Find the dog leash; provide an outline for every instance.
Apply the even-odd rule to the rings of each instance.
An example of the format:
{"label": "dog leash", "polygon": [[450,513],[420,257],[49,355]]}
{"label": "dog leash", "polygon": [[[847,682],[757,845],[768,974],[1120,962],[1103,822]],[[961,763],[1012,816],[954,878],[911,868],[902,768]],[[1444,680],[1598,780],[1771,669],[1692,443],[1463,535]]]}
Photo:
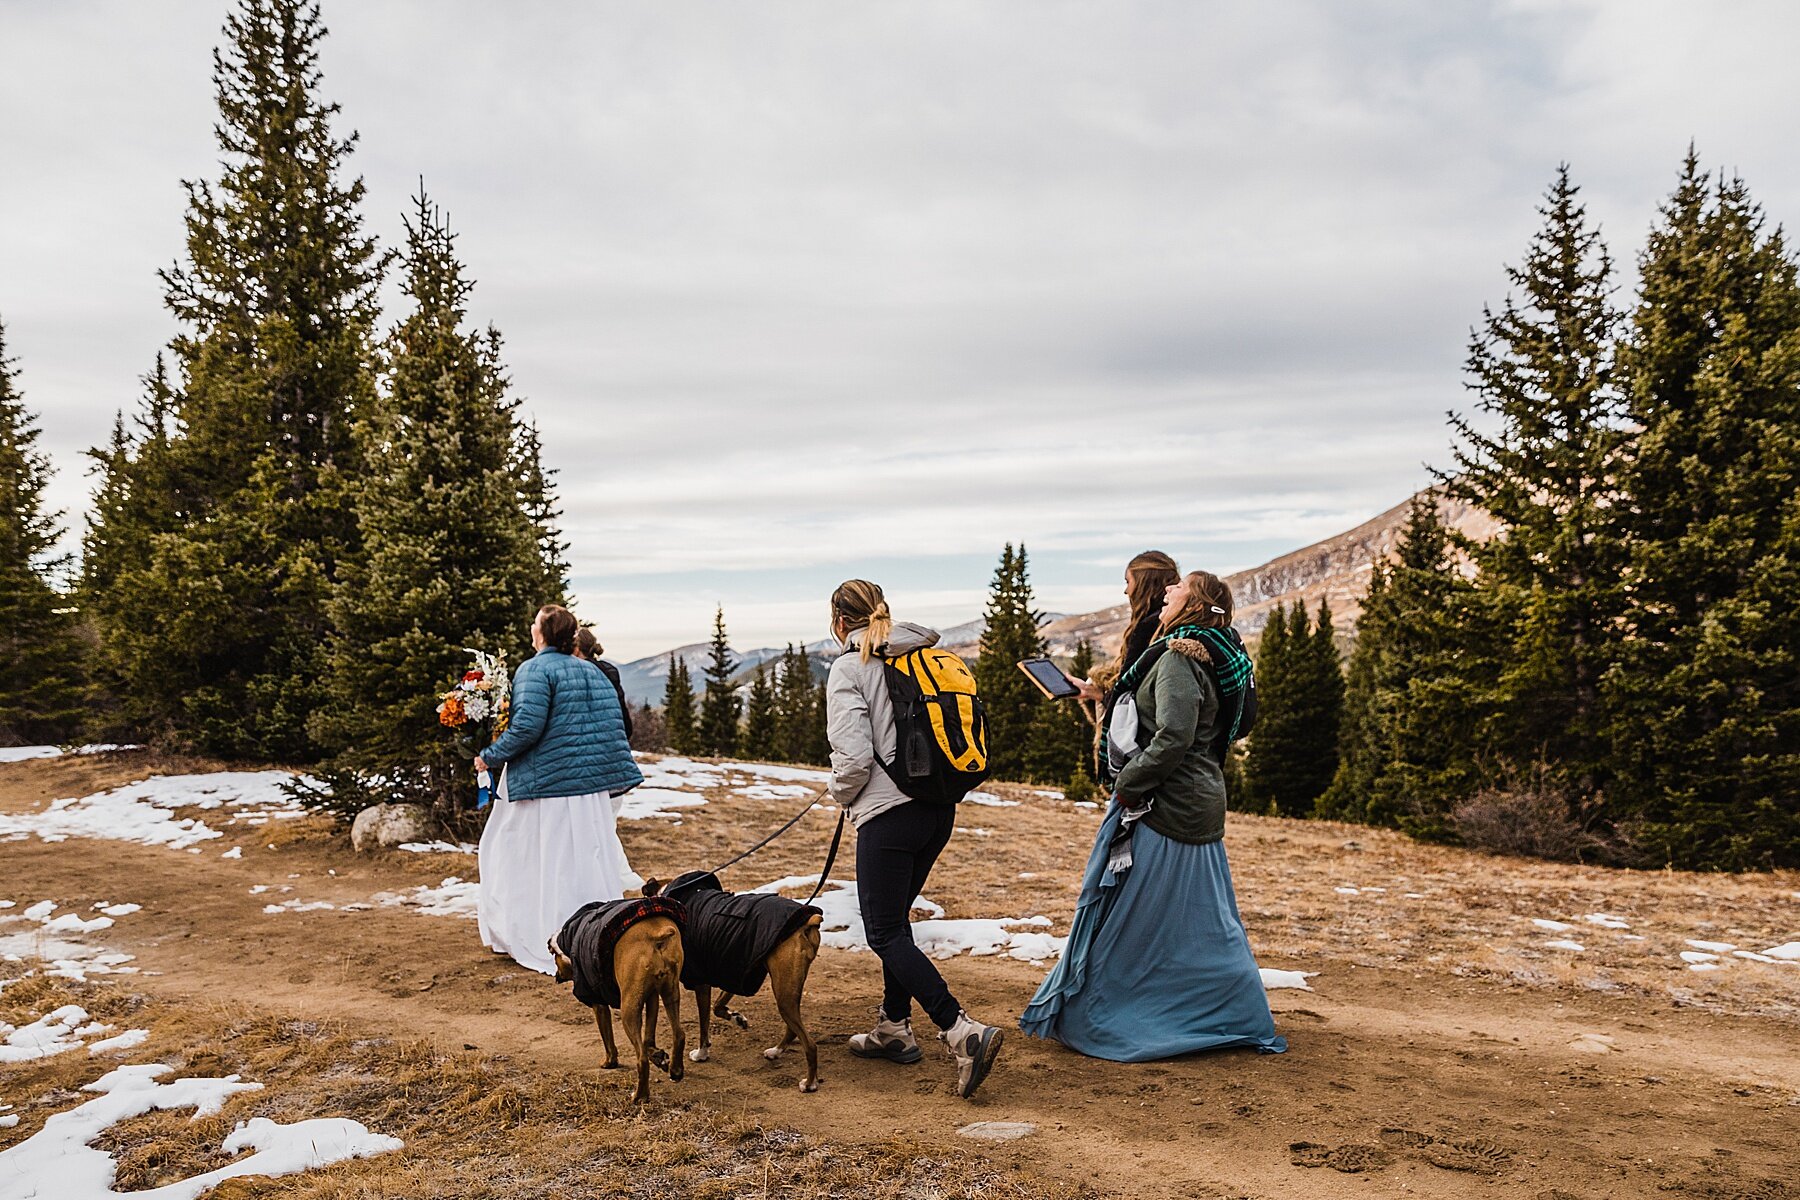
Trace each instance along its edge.
{"label": "dog leash", "polygon": [[[790,819],[768,836],[732,858],[712,868],[709,873],[716,875],[769,845],[803,819],[825,796],[821,793]],[[805,902],[809,905],[820,893],[839,852],[846,814],[840,808],[839,817],[826,860],[814,889]]]}

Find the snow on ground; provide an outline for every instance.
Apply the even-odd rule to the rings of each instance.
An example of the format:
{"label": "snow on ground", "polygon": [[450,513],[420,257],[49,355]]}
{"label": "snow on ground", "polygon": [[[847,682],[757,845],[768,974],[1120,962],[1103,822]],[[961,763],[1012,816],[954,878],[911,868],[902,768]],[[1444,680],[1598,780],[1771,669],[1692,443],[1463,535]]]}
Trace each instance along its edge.
{"label": "snow on ground", "polygon": [[[261,1084],[241,1081],[237,1075],[220,1078],[190,1077],[164,1083],[157,1078],[173,1069],[160,1063],[117,1068],[82,1089],[100,1095],[74,1108],[51,1116],[33,1137],[0,1152],[0,1194],[9,1197],[55,1197],[59,1200],[101,1200],[119,1195],[112,1190],[117,1165],[111,1154],[89,1145],[111,1125],[154,1111],[194,1108],[196,1117],[217,1113],[232,1095],[261,1089]],[[262,1117],[238,1125],[222,1142],[219,1153],[229,1157],[250,1149],[255,1152],[212,1171],[131,1195],[147,1200],[194,1200],[227,1179],[248,1176],[281,1176],[403,1148],[400,1139],[373,1133],[357,1121],[339,1118],[312,1119],[284,1125]]]}
{"label": "snow on ground", "polygon": [[470,854],[478,853],[478,846],[473,843],[451,843],[447,841],[438,840],[429,842],[414,842],[404,843],[399,846],[400,851],[418,853],[431,853],[450,852]]}
{"label": "snow on ground", "polygon": [[1543,942],[1544,947],[1575,952],[1583,952],[1585,949],[1584,945],[1569,939],[1555,939]]}
{"label": "snow on ground", "polygon": [[385,907],[403,906],[417,909],[422,915],[462,917],[472,919],[476,917],[480,883],[453,876],[444,879],[440,885],[433,887],[421,885],[402,893],[378,892],[373,899]]}
{"label": "snow on ground", "polygon": [[1686,939],[1685,944],[1699,951],[1713,952],[1715,955],[1732,951],[1737,949],[1736,944],[1713,941]]}
{"label": "snow on ground", "polygon": [[1540,918],[1532,918],[1532,924],[1541,929],[1551,932],[1566,932],[1572,930],[1574,926],[1564,922]]}
{"label": "snow on ground", "polygon": [[0,764],[48,758],[60,757],[66,754],[89,755],[122,750],[141,749],[136,745],[102,744],[90,744],[68,750],[54,746],[0,747]]}
{"label": "snow on ground", "polygon": [[1629,923],[1617,915],[1608,913],[1592,913],[1584,916],[1583,920],[1590,924],[1611,929],[1630,929]]}
{"label": "snow on ground", "polygon": [[964,801],[970,803],[983,806],[998,807],[1015,807],[1020,806],[1021,801],[1004,799],[987,792],[976,791],[965,794]]}
{"label": "snow on ground", "polygon": [[1265,990],[1286,989],[1293,989],[1309,991],[1313,990],[1306,981],[1319,973],[1265,968],[1259,968],[1260,973]]}
{"label": "snow on ground", "polygon": [[[43,900],[28,906],[18,916],[0,915],[0,962],[18,964],[29,958],[43,960],[45,975],[85,982],[90,974],[136,973],[138,968],[122,965],[133,961],[133,956],[63,937],[98,931],[113,926],[114,916],[103,916],[85,920],[75,913],[56,915],[57,901]],[[140,910],[140,905],[96,905],[123,917]],[[14,901],[0,902],[0,910],[17,907]],[[36,928],[16,928],[27,922],[35,923]],[[0,980],[1,988],[15,980]]]}
{"label": "snow on ground", "polygon": [[1765,949],[1762,953],[1765,956],[1779,960],[1792,961],[1800,961],[1800,941],[1791,941],[1781,945]]}
{"label": "snow on ground", "polygon": [[198,851],[197,844],[226,836],[197,818],[177,818],[173,809],[232,810],[226,824],[262,825],[271,820],[305,816],[305,810],[281,788],[295,778],[284,771],[228,772],[156,777],[85,797],[56,799],[41,813],[0,816],[0,841],[21,840],[34,835],[49,843],[73,837],[101,838]]}
{"label": "snow on ground", "polygon": [[[1002,955],[1036,964],[1060,955],[1067,940],[1045,932],[1053,924],[1048,917],[944,919],[942,907],[920,896],[911,907],[927,914],[927,919],[913,922],[913,940],[926,955],[943,960],[962,953],[978,956]],[[860,914],[856,883],[832,879],[813,903],[822,910],[821,940],[824,945],[851,951],[867,950],[868,945]],[[757,893],[779,893],[784,889],[811,888],[819,878],[814,875],[785,877],[752,890]]]}
{"label": "snow on ground", "polygon": [[619,798],[616,815],[619,820],[635,820],[674,815],[680,810],[706,805],[705,791],[731,786],[735,794],[754,799],[800,799],[817,792],[830,778],[830,771],[745,762],[703,763],[680,757],[667,757],[654,761],[638,758],[646,782]]}

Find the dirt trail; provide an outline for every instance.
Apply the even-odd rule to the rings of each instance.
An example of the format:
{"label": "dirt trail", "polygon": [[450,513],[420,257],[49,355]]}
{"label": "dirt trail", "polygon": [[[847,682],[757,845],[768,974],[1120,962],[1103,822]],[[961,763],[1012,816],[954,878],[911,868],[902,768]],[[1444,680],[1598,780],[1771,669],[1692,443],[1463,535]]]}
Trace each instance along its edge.
{"label": "dirt trail", "polygon": [[[655,1093],[770,1121],[825,1139],[913,1141],[920,1155],[980,1153],[1023,1172],[1135,1196],[1687,1196],[1788,1197],[1800,1128],[1800,1031],[1790,1019],[1709,1012],[1646,996],[1518,989],[1429,968],[1335,966],[1316,992],[1271,992],[1289,1054],[1230,1053],[1127,1067],[1088,1059],[1014,1033],[994,1077],[974,1103],[951,1095],[949,1062],[933,1052],[912,1068],[857,1061],[842,1048],[845,1035],[865,1026],[880,983],[871,955],[825,951],[806,994],[809,1021],[822,1042],[822,1091],[799,1095],[795,1060],[767,1064],[759,1054],[778,1026],[766,993],[743,1004],[753,1028],[715,1032],[715,1056],[678,1085],[656,1077]],[[506,1056],[536,1072],[594,1074],[599,1050],[590,1019],[562,990],[479,947],[474,922],[395,909],[263,913],[269,899],[351,903],[469,867],[457,856],[355,857],[342,839],[296,840],[229,860],[107,841],[4,844],[0,895],[83,907],[99,899],[144,905],[96,940],[139,957],[132,988],[324,1019]],[[966,1006],[1010,1025],[1041,978],[1043,969],[1006,959],[957,958],[942,965]],[[18,812],[144,773],[127,765],[0,768],[0,811]],[[987,1148],[954,1135],[968,1121],[1030,1121],[1037,1134]],[[251,895],[254,886],[292,887],[293,892]]]}

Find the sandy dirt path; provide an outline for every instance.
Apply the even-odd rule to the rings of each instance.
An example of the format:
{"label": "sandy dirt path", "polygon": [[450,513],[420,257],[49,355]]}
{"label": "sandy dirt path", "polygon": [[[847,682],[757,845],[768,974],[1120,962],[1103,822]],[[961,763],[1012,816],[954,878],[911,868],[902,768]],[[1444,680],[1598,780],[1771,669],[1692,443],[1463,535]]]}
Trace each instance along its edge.
{"label": "sandy dirt path", "polygon": [[[871,955],[826,950],[806,994],[810,1024],[822,1043],[822,1091],[799,1095],[795,1060],[766,1064],[759,1052],[778,1026],[766,993],[741,1004],[753,1028],[715,1030],[714,1061],[691,1067],[685,1083],[656,1080],[656,1093],[782,1124],[822,1139],[912,1142],[920,1155],[978,1153],[1029,1174],[1139,1197],[1432,1196],[1791,1196],[1800,1136],[1800,1031],[1788,1018],[1719,1014],[1643,996],[1524,991],[1429,970],[1344,966],[1320,992],[1271,992],[1287,1055],[1234,1052],[1128,1067],[1090,1060],[1015,1033],[993,1078],[973,1103],[952,1096],[950,1066],[933,1045],[915,1067],[856,1061],[843,1047],[844,1036],[866,1026],[880,981]],[[111,841],[15,842],[0,846],[0,895],[82,907],[101,899],[144,905],[103,935],[106,945],[136,955],[144,973],[127,985],[164,997],[202,997],[501,1054],[534,1071],[594,1076],[599,1050],[589,1017],[560,987],[480,948],[473,922],[396,908],[264,913],[270,899],[351,903],[416,884],[443,865],[404,855],[355,857],[342,840],[299,840],[230,860]],[[1010,1025],[1041,978],[1043,969],[1001,957],[946,961],[945,973],[967,1007]],[[56,771],[7,768],[0,779],[0,811],[28,811],[105,770],[72,766]],[[1031,1122],[1039,1132],[1019,1141],[984,1147],[954,1133],[968,1121]],[[257,884],[293,891],[250,894]]]}

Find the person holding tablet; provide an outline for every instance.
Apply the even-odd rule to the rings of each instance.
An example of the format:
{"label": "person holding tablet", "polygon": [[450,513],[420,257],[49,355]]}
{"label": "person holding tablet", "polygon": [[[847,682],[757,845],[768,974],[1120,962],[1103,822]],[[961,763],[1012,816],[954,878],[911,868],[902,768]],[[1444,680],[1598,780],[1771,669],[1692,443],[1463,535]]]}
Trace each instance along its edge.
{"label": "person holding tablet", "polygon": [[1146,1061],[1226,1046],[1249,1046],[1271,1054],[1287,1049],[1275,1029],[1259,972],[1238,912],[1223,842],[1226,796],[1221,762],[1241,720],[1242,704],[1222,704],[1219,679],[1242,679],[1250,664],[1231,628],[1233,600],[1228,586],[1214,575],[1195,571],[1166,588],[1164,612],[1150,645],[1119,681],[1137,697],[1139,750],[1119,770],[1113,801],[1094,843],[1065,952],[1019,1020],[1022,1030],[1091,1056],[1122,1062]]}

